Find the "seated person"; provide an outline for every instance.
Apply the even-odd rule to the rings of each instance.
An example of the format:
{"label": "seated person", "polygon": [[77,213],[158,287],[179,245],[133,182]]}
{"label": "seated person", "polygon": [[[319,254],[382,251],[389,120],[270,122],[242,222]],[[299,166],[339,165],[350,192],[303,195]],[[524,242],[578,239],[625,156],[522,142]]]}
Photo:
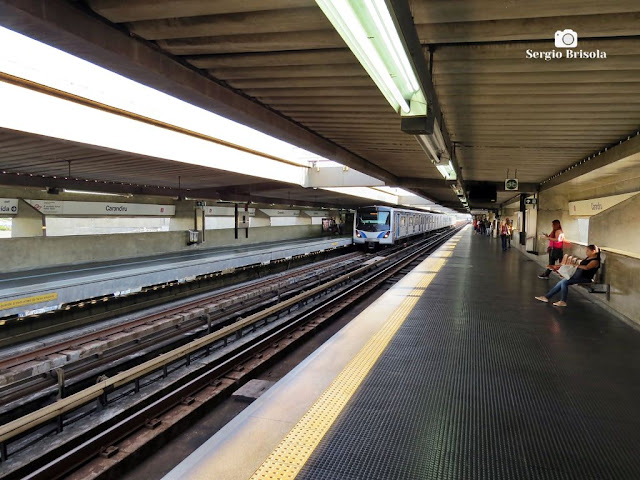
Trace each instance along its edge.
{"label": "seated person", "polygon": [[[547,303],[549,299],[559,292],[561,292],[561,300],[553,303],[556,306],[567,307],[568,286],[574,284],[587,283],[591,283],[594,276],[600,266],[600,249],[594,245],[588,245],[586,249],[587,258],[582,261],[571,278],[561,280],[543,296],[534,297],[538,300]],[[556,271],[560,268],[560,265],[547,265],[548,269]]]}

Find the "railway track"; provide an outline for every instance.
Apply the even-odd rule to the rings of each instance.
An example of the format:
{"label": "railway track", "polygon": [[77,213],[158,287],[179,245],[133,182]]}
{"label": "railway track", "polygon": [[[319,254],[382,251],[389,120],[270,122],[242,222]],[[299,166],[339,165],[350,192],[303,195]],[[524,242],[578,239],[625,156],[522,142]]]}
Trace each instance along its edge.
{"label": "railway track", "polygon": [[[332,279],[317,279],[290,296],[238,319],[220,326],[217,331],[208,330],[201,336],[107,378],[100,378],[97,383],[10,422],[0,428],[0,452],[7,474],[0,473],[0,478],[59,478],[75,470],[79,478],[98,478],[115,465],[122,465],[130,457],[119,452],[118,444],[126,437],[129,445],[140,444],[134,450],[142,452],[149,441],[183,425],[201,409],[227,395],[250,378],[252,373],[280,354],[295,342],[411,263],[435,248],[452,235],[452,230],[403,250],[392,252],[384,257],[371,257],[366,261],[353,257],[357,267],[343,271]],[[35,459],[28,455],[46,438],[49,448]]]}
{"label": "railway track", "polygon": [[89,380],[126,364],[141,363],[145,358],[206,333],[210,333],[242,317],[296,294],[302,286],[309,287],[355,268],[366,255],[356,252],[334,259],[323,261],[291,271],[226,289],[211,295],[207,295],[148,314],[143,313],[133,318],[102,327],[94,327],[87,333],[62,336],[61,341],[55,341],[0,360],[0,424],[12,420],[10,413],[15,410],[25,413],[26,409],[40,400],[38,407],[54,395],[59,399],[72,392]]}

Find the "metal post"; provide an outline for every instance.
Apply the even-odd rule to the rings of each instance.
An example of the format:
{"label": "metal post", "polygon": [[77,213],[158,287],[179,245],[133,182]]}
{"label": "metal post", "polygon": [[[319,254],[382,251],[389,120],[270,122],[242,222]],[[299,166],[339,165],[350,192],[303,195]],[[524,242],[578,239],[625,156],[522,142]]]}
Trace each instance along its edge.
{"label": "metal post", "polygon": [[520,244],[526,247],[526,210],[525,199],[527,195],[524,193],[520,195],[520,211],[522,214],[522,229],[520,232]]}
{"label": "metal post", "polygon": [[65,392],[64,394],[65,384],[65,373],[62,367],[59,367],[54,370],[56,378],[57,378],[58,386],[58,392],[57,399],[60,400],[64,398]]}
{"label": "metal post", "polygon": [[236,202],[234,210],[235,216],[234,229],[235,235],[235,239],[238,239],[238,218],[239,220],[238,211],[238,205]]}
{"label": "metal post", "polygon": [[245,225],[246,225],[245,232],[245,238],[248,238],[249,227],[248,220],[248,204],[245,204],[245,214],[243,217],[243,223],[246,222]]}

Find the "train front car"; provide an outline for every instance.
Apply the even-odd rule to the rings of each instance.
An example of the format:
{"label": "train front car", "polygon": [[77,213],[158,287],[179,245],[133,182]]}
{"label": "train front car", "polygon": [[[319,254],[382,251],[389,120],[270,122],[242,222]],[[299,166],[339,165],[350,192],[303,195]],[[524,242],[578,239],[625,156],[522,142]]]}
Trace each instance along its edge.
{"label": "train front car", "polygon": [[392,226],[392,209],[388,207],[362,207],[357,210],[354,226],[354,243],[360,245],[364,245],[369,249],[375,249],[379,244],[388,245],[393,244]]}

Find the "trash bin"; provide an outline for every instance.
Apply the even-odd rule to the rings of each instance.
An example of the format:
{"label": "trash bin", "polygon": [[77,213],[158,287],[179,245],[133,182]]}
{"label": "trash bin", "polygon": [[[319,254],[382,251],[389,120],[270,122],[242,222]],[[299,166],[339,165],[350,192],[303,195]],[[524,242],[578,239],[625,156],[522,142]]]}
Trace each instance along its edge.
{"label": "trash bin", "polygon": [[188,242],[187,242],[189,245],[199,243],[199,236],[200,232],[197,230],[188,230]]}

